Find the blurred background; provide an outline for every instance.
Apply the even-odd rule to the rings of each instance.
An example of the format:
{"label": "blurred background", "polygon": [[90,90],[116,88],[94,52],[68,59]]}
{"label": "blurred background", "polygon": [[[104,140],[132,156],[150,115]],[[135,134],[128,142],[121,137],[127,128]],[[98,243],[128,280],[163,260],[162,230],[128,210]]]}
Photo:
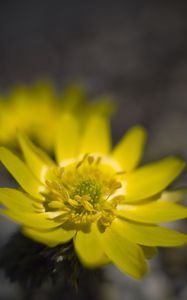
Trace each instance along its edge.
{"label": "blurred background", "polygon": [[[86,87],[89,98],[105,95],[111,95],[119,105],[119,110],[112,120],[112,130],[114,143],[118,140],[129,127],[138,123],[142,124],[149,130],[149,139],[144,158],[144,162],[157,159],[169,154],[178,154],[187,160],[187,9],[187,4],[186,0],[154,1],[123,0],[113,1],[54,0],[26,1],[8,1],[0,0],[0,93],[7,92],[14,84],[30,84],[39,79],[46,78],[53,80],[57,89],[61,89],[72,82],[79,82]],[[161,250],[158,257],[152,261],[149,274],[143,281],[137,282],[129,278],[112,266],[106,268],[105,272],[107,280],[102,286],[100,299],[114,300],[177,300],[187,300],[187,248],[178,249]],[[46,286],[30,295],[21,290],[18,285],[10,283],[1,272],[0,279],[0,300],[43,299],[67,299],[59,291],[49,292]],[[0,243],[2,246],[16,229],[14,224],[3,219],[0,223]],[[187,185],[187,172],[177,181],[176,186]],[[10,180],[5,170],[1,168],[1,182]],[[187,227],[185,222],[181,222],[174,225],[184,231]],[[75,299],[82,299],[80,294]]]}

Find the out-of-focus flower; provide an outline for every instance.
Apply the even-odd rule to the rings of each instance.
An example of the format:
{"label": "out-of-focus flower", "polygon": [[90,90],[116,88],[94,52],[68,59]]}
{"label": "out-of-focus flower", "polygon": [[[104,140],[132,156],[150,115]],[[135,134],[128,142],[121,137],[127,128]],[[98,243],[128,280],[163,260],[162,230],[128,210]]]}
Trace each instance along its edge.
{"label": "out-of-focus flower", "polygon": [[[61,127],[57,136],[55,151],[57,163],[53,161],[44,153],[30,142],[24,135],[20,134],[19,139],[24,156],[25,162],[21,160],[10,151],[2,147],[0,151],[0,159],[5,166],[17,181],[23,190],[0,188],[0,201],[7,209],[1,209],[1,213],[22,225],[22,230],[25,235],[50,247],[65,243],[73,239],[75,251],[83,265],[92,268],[98,267],[111,262],[115,264],[123,271],[135,278],[141,278],[147,270],[146,259],[153,255],[156,246],[179,246],[187,242],[186,235],[158,225],[160,223],[185,218],[187,214],[187,208],[173,202],[172,192],[162,192],[182,171],[185,165],[183,161],[175,157],[168,157],[156,162],[137,168],[142,155],[146,136],[145,130],[138,126],[133,128],[126,134],[115,148],[111,151],[111,139],[108,118],[97,113],[90,116],[86,127],[82,127],[78,119],[70,113],[65,113],[61,120]],[[175,192],[175,199],[180,198],[182,192]],[[172,201],[169,201],[171,195]]]}
{"label": "out-of-focus flower", "polygon": [[109,114],[112,109],[112,104],[108,102],[108,97],[104,98],[100,101],[87,102],[85,92],[81,85],[75,84],[69,86],[62,92],[57,93],[51,83],[46,81],[47,82],[39,82],[32,86],[17,86],[11,90],[11,92],[7,95],[0,97],[0,144],[10,146],[14,149],[17,145],[16,135],[18,130],[22,131],[32,139],[38,145],[43,147],[50,153],[54,147],[54,133],[58,126],[61,116],[64,111],[70,111],[79,115],[85,121],[90,113],[98,110],[104,114]]}

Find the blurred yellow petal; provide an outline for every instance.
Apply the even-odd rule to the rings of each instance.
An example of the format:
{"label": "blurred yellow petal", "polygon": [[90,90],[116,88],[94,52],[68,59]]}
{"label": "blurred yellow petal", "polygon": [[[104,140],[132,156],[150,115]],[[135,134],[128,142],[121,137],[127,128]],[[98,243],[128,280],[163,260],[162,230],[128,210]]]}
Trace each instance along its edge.
{"label": "blurred yellow petal", "polygon": [[126,236],[125,232],[121,232],[117,226],[115,228],[112,226],[106,229],[105,233],[100,233],[98,230],[96,231],[104,250],[107,255],[120,269],[128,274],[133,277],[137,279],[141,278],[147,270],[147,266],[143,252],[140,246],[136,245],[135,243],[128,240]]}
{"label": "blurred yellow petal", "polygon": [[44,153],[41,149],[37,148],[27,137],[22,134],[19,134],[19,140],[26,162],[30,169],[37,178],[43,182],[45,182],[46,174],[50,167],[54,167],[55,165],[52,160],[48,157],[48,155]]}
{"label": "blurred yellow petal", "polygon": [[109,262],[109,260],[105,254],[103,250],[99,240],[96,234],[92,231],[89,233],[84,233],[80,231],[78,231],[74,239],[74,244],[76,252],[79,258],[83,265],[87,267],[98,267],[103,265]]}
{"label": "blurred yellow petal", "polygon": [[134,205],[123,205],[120,210],[117,211],[117,214],[122,217],[132,220],[145,223],[158,223],[172,221],[179,219],[183,219],[187,217],[187,208],[183,206],[181,206],[171,202],[158,201],[154,201],[146,204]]}
{"label": "blurred yellow petal", "polygon": [[79,111],[82,108],[87,105],[86,100],[86,95],[84,87],[79,84],[74,83],[66,87],[62,94],[60,98],[60,104],[62,108],[62,110],[66,111],[75,112]]}
{"label": "blurred yellow petal", "polygon": [[103,153],[105,154],[109,152],[111,147],[110,127],[109,126],[108,118],[105,117],[100,115],[93,115],[89,120],[86,127],[82,137],[80,152],[81,153],[92,153],[94,152],[99,153]]}
{"label": "blurred yellow petal", "polygon": [[43,213],[26,213],[23,211],[17,212],[19,211],[14,210],[10,210],[0,209],[0,213],[3,215],[4,215],[21,225],[29,227],[34,228],[41,230],[45,230],[54,228],[60,225],[56,222],[55,221],[46,219],[45,214]]}
{"label": "blurred yellow petal", "polygon": [[39,231],[29,228],[26,227],[22,229],[23,234],[38,242],[42,243],[48,246],[49,247],[53,247],[59,245],[57,244],[62,244],[67,242],[72,239],[75,233],[75,231],[66,231],[61,228],[58,228],[50,231],[44,232]]}
{"label": "blurred yellow petal", "polygon": [[146,138],[147,135],[145,129],[139,126],[136,126],[131,129],[127,132],[119,143],[114,149],[112,153],[112,158],[118,161],[125,171],[128,172],[136,168],[140,161],[142,157],[143,152]]}
{"label": "blurred yellow petal", "polygon": [[0,188],[0,203],[4,205],[7,208],[11,210],[11,209],[17,211],[34,212],[34,209],[32,201],[27,195],[22,192],[18,190],[14,189],[4,188]]}
{"label": "blurred yellow petal", "polygon": [[110,116],[114,113],[117,108],[117,104],[113,98],[111,96],[107,95],[102,96],[96,97],[97,98],[93,100],[95,101],[89,103],[90,105],[90,111],[88,111],[89,115],[98,113],[104,116],[110,117],[108,116]]}
{"label": "blurred yellow petal", "polygon": [[58,133],[57,131],[56,145],[55,149],[57,162],[60,164],[65,160],[67,159],[74,158],[77,156],[79,150],[80,132],[79,134],[80,129],[79,126],[80,126],[76,118],[71,114],[67,112],[63,114],[60,120],[59,124]]}
{"label": "blurred yellow petal", "polygon": [[138,169],[126,176],[126,202],[135,202],[152,196],[160,192],[170,184],[182,171],[184,169],[185,163],[181,160],[174,157],[168,157],[157,162],[149,164],[145,166]]}
{"label": "blurred yellow petal", "polygon": [[20,185],[23,189],[34,197],[38,199],[43,199],[41,195],[40,194],[41,189],[42,191],[42,186],[41,184],[34,176],[24,162],[22,161],[15,155],[10,151],[9,150],[2,147],[0,149],[0,159],[3,164],[8,170]]}
{"label": "blurred yellow petal", "polygon": [[161,196],[160,200],[172,202],[177,202],[185,200],[185,199],[187,196],[187,189],[185,188],[181,188],[181,189],[170,191],[164,191],[161,195]]}
{"label": "blurred yellow petal", "polygon": [[150,246],[159,246],[170,247],[184,245],[187,241],[187,235],[186,235],[182,233],[171,230],[167,228],[161,227],[154,225],[148,225],[126,221],[123,219],[115,219],[112,224],[112,227],[118,229],[121,233],[125,235],[125,237],[131,241],[141,245]]}

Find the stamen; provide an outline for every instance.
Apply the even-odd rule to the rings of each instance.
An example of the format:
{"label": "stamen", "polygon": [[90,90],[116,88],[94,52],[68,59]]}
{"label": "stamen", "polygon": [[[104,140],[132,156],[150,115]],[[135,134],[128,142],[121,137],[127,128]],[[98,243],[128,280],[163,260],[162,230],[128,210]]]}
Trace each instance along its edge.
{"label": "stamen", "polygon": [[94,157],[89,155],[88,158],[88,163],[91,165],[94,161]]}
{"label": "stamen", "polygon": [[99,165],[101,163],[102,157],[100,155],[96,160],[96,165]]}
{"label": "stamen", "polygon": [[117,172],[111,164],[107,165],[105,158],[102,164],[102,156],[96,156],[86,153],[81,159],[73,162],[72,161],[64,167],[55,168],[53,174],[55,179],[46,180],[46,185],[47,189],[43,195],[45,199],[44,203],[37,207],[38,211],[40,210],[45,211],[47,215],[55,221],[61,224],[65,224],[71,228],[76,229],[76,225],[80,229],[88,225],[90,226],[92,222],[98,221],[103,230],[110,225],[114,218],[117,205],[124,202],[124,196],[119,193],[123,185],[117,176],[125,172]]}
{"label": "stamen", "polygon": [[88,157],[89,154],[87,152],[83,157],[81,161],[80,160],[76,166],[77,169],[80,168],[80,167]]}
{"label": "stamen", "polygon": [[35,203],[32,204],[33,208],[39,213],[41,213],[45,212],[45,210],[43,206],[43,205],[40,204],[35,202]]}
{"label": "stamen", "polygon": [[78,203],[79,202],[73,199],[69,199],[68,202],[71,206],[75,207],[75,208],[80,206],[80,204]]}
{"label": "stamen", "polygon": [[56,209],[61,208],[63,207],[63,204],[59,201],[52,201],[48,203],[48,206],[51,208],[58,208]]}
{"label": "stamen", "polygon": [[56,177],[62,178],[63,174],[64,174],[65,168],[63,167],[58,167],[60,168],[55,168],[53,172]]}

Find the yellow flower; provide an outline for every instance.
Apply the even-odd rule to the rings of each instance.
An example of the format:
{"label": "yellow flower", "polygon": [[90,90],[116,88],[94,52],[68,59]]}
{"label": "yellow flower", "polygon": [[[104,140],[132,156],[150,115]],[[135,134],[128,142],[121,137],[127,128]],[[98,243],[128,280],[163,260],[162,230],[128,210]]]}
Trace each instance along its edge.
{"label": "yellow flower", "polygon": [[146,259],[153,255],[157,246],[178,246],[187,242],[186,235],[158,225],[160,223],[186,218],[187,214],[187,208],[174,202],[181,197],[183,192],[162,192],[180,174],[184,167],[184,161],[174,157],[168,157],[156,162],[137,168],[142,155],[146,136],[145,130],[138,126],[133,128],[124,136],[119,144],[112,151],[108,118],[95,114],[91,116],[84,131],[76,118],[71,114],[63,114],[61,122],[61,129],[57,136],[55,151],[57,164],[44,153],[30,142],[26,137],[20,134],[19,139],[24,156],[25,162],[21,160],[10,151],[2,147],[0,151],[0,159],[5,166],[17,181],[23,190],[4,188],[0,188],[0,201],[7,209],[1,209],[1,213],[22,225],[23,233],[32,239],[40,242],[50,247],[65,243],[72,239],[76,253],[84,266],[94,268],[112,262],[123,271],[135,278],[141,278],[147,270]]}
{"label": "yellow flower", "polygon": [[[59,115],[59,110],[57,97],[51,85],[42,83],[40,83],[30,87],[28,86],[17,86],[12,89],[8,95],[4,95],[0,101],[0,124],[1,128],[0,137],[0,141],[1,145],[9,145],[14,148],[17,143],[16,138],[17,130],[21,130],[32,138],[43,147],[44,147],[48,150],[51,149],[52,143],[52,133],[56,125],[56,120]],[[50,128],[46,131],[47,124],[50,124]]]}
{"label": "yellow flower", "polygon": [[112,109],[112,105],[109,104],[108,97],[102,97],[102,101],[96,101],[91,104],[86,101],[86,97],[84,89],[78,85],[70,85],[62,92],[57,93],[50,82],[39,82],[31,86],[16,86],[6,95],[0,96],[0,144],[10,146],[14,149],[17,145],[17,131],[19,130],[27,135],[38,145],[50,152],[54,149],[54,133],[57,129],[60,117],[63,112],[66,111],[76,112],[84,121],[90,113],[98,110],[103,112],[103,114],[109,114]]}

